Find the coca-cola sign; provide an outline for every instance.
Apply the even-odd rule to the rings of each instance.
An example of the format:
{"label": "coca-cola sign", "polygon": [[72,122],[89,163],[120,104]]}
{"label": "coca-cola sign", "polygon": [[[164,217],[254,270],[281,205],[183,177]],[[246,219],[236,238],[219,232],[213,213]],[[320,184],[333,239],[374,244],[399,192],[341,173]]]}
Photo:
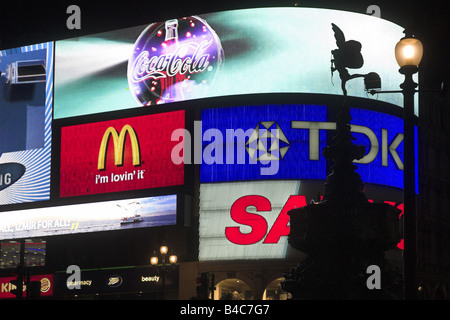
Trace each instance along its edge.
{"label": "coca-cola sign", "polygon": [[134,46],[132,55],[128,63],[128,80],[131,93],[141,105],[146,106],[194,98],[204,96],[209,87],[212,83],[223,62],[224,54],[219,38],[207,23],[198,17],[193,16],[180,19],[174,19],[149,25],[138,38]]}
{"label": "coca-cola sign", "polygon": [[[165,54],[158,56],[152,56],[149,59],[150,53],[147,51],[142,51],[133,63],[130,75],[134,84],[151,78],[156,79],[168,77],[173,77],[179,74],[183,75],[187,72],[192,73],[204,72],[209,65],[209,59],[210,55],[204,52],[211,44],[213,40],[207,41],[206,40],[201,43],[191,43],[180,45],[174,54]],[[180,52],[185,52],[191,48],[193,48],[194,54],[192,57],[186,56]]]}

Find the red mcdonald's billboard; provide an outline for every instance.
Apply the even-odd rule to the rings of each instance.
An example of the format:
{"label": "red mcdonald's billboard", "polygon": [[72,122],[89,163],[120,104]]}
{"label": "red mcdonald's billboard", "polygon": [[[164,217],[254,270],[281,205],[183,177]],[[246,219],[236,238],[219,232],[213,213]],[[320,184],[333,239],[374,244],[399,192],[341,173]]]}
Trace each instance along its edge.
{"label": "red mcdonald's billboard", "polygon": [[172,132],[177,129],[185,127],[185,114],[183,110],[178,111],[99,122],[61,127],[60,189],[60,197],[67,197],[161,187],[182,185],[184,181],[184,164],[174,164],[171,158],[171,151],[178,141],[171,141]]}

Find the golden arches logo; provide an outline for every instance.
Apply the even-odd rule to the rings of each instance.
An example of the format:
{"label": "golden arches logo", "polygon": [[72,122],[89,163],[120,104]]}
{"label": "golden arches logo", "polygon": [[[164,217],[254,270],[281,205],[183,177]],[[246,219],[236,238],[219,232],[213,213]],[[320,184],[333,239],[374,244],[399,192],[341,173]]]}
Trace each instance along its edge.
{"label": "golden arches logo", "polygon": [[133,164],[134,166],[140,165],[140,150],[138,141],[137,136],[134,130],[131,126],[127,124],[121,130],[119,134],[115,128],[111,127],[107,128],[105,132],[101,141],[98,159],[98,170],[105,170],[106,152],[108,145],[109,140],[112,135],[113,141],[115,164],[117,166],[123,165],[123,157],[125,145],[125,140],[127,133],[131,141]]}

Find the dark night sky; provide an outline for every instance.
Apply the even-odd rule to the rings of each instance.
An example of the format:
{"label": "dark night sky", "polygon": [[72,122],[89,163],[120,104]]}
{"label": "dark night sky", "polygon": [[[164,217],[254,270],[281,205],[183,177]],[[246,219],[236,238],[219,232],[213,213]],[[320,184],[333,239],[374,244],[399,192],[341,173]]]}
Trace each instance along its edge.
{"label": "dark night sky", "polygon": [[208,2],[196,0],[183,1],[165,0],[160,1],[150,0],[131,0],[127,1],[111,0],[107,1],[91,0],[70,0],[38,0],[32,1],[22,0],[6,1],[2,0],[0,6],[0,37],[4,42],[3,47],[10,42],[33,36],[46,37],[50,39],[72,37],[75,31],[66,30],[66,21],[68,16],[65,9],[71,4],[78,4],[82,11],[82,28],[81,33],[90,33],[113,28],[137,25],[141,23],[191,14],[200,14],[214,11],[249,7],[272,6],[293,6],[296,2],[299,6],[332,8],[364,13],[369,5],[374,4],[380,6],[382,18],[404,25],[410,24],[416,28],[415,32],[426,35],[432,33],[449,34],[449,27],[450,3],[445,0],[432,0],[424,1],[410,0],[406,1],[390,0],[341,0],[337,1],[323,0],[242,0],[212,1]]}
{"label": "dark night sky", "polygon": [[[427,69],[427,82],[432,86],[438,85],[449,73],[449,47],[448,43],[450,27],[450,0],[410,0],[406,1],[390,0],[287,0],[227,0],[207,1],[191,0],[187,1],[173,0],[130,0],[126,1],[112,0],[107,1],[91,0],[36,0],[32,1],[24,0],[16,0],[10,1],[0,0],[0,48],[5,49],[27,44],[75,37],[80,35],[89,34],[143,24],[156,21],[193,14],[201,14],[216,11],[243,8],[269,6],[294,6],[295,2],[299,6],[337,9],[362,13],[366,13],[367,7],[372,4],[380,6],[381,12],[381,17],[403,26],[411,26],[413,32],[424,44],[424,59],[421,66]],[[77,4],[81,9],[81,30],[67,30],[66,21],[69,16],[65,11],[70,4]]]}

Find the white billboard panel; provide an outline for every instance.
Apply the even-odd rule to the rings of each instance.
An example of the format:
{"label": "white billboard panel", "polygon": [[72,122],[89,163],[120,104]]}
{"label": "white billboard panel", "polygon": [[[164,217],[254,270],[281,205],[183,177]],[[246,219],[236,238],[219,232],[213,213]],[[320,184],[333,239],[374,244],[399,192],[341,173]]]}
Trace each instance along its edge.
{"label": "white billboard panel", "polygon": [[[354,40],[362,45],[353,54],[362,55],[363,64],[356,67],[353,63],[348,65],[348,73],[365,75],[374,72],[380,76],[383,90],[397,90],[404,77],[399,73],[394,54],[395,45],[404,35],[403,28],[389,21],[365,14],[326,9],[281,7],[234,10],[167,20],[140,26],[56,42],[55,57],[55,94],[54,115],[55,119],[145,106],[149,107],[194,99],[234,95],[274,93],[305,93],[342,95],[341,84],[338,72],[331,73],[333,50],[344,50],[337,42],[332,23],[344,33],[345,41]],[[349,96],[367,98],[364,79],[360,77],[347,82],[346,87]],[[386,93],[373,98],[402,107],[403,103],[401,93]]]}
{"label": "white billboard panel", "polygon": [[[288,245],[286,236],[280,236],[280,232],[286,231],[284,221],[278,220],[281,228],[272,228],[277,220],[286,216],[282,212],[291,195],[297,195],[300,187],[300,181],[256,181],[252,182],[221,183],[211,184],[201,184],[200,189],[199,261],[215,260],[262,259],[269,259],[284,258]],[[257,207],[251,205],[244,208],[248,213],[242,212],[243,206],[239,206],[239,201],[256,200]],[[300,203],[302,199],[298,198],[296,202]],[[255,196],[251,200],[247,196]],[[234,203],[238,207],[232,209]],[[266,210],[270,204],[270,210]]]}

